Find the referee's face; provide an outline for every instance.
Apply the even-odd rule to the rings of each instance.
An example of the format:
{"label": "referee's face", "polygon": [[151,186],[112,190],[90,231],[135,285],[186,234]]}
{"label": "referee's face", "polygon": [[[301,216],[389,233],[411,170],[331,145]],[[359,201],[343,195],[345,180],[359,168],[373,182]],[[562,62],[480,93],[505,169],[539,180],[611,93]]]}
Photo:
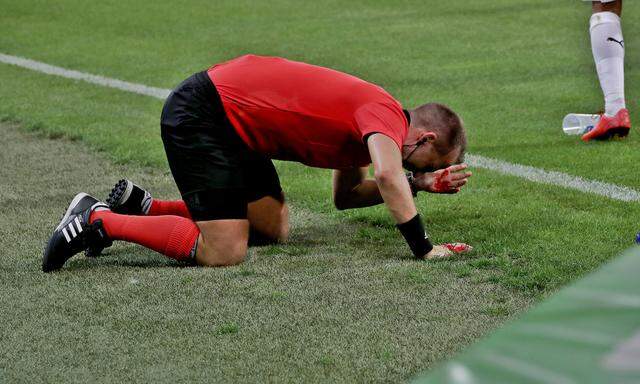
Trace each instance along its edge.
{"label": "referee's face", "polygon": [[431,143],[423,147],[418,149],[414,155],[403,164],[406,169],[415,173],[415,172],[426,173],[449,167],[455,163],[459,157],[460,148],[455,148],[450,151],[444,156],[439,154]]}

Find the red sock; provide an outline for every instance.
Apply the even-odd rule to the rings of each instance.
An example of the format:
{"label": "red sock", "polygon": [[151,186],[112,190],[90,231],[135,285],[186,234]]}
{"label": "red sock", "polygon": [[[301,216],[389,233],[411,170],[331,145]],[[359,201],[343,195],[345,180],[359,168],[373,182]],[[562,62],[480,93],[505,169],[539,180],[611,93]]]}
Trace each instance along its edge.
{"label": "red sock", "polygon": [[100,218],[103,222],[103,226],[108,236],[112,239],[136,243],[156,251],[176,260],[187,260],[191,258],[191,252],[197,240],[200,231],[193,221],[179,216],[130,216],[117,214],[107,210],[102,211],[95,211],[91,214],[90,223]]}
{"label": "red sock", "polygon": [[153,216],[174,215],[183,217],[191,219],[191,216],[188,210],[186,205],[183,200],[159,200],[154,198],[149,209],[148,216]]}

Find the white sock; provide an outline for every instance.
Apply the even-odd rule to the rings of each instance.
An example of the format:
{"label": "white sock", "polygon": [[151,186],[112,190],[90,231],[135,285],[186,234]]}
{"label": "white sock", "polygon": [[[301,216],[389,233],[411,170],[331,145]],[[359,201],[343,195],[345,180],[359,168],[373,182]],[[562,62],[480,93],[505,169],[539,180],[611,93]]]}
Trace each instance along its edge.
{"label": "white sock", "polygon": [[590,21],[590,31],[592,50],[601,86],[605,99],[605,114],[609,116],[613,116],[621,109],[626,107],[624,93],[624,45],[620,21],[620,17],[612,12],[600,12],[592,15]]}

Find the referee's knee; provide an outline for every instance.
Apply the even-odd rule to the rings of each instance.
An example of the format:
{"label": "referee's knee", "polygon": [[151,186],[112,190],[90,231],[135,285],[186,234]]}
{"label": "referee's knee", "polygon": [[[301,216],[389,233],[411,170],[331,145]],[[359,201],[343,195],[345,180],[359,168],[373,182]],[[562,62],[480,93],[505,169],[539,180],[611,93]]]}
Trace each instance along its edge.
{"label": "referee's knee", "polygon": [[287,241],[289,236],[289,226],[288,222],[283,222],[280,226],[277,231],[273,234],[273,241],[276,243],[283,243]]}
{"label": "referee's knee", "polygon": [[274,237],[276,242],[280,243],[284,243],[288,240],[290,228],[289,219],[289,210],[287,205],[283,203],[283,206],[280,212],[277,229]]}
{"label": "referee's knee", "polygon": [[224,226],[214,222],[205,223],[201,223],[201,235],[199,238],[195,258],[197,263],[202,266],[216,267],[236,265],[242,262],[246,257],[248,245],[247,243],[249,226],[247,220],[232,226]]}
{"label": "referee's knee", "polygon": [[266,230],[263,228],[260,230],[252,229],[250,236],[249,243],[250,245],[255,246],[274,244],[279,244],[283,243],[287,241],[289,236],[289,227],[288,222],[284,223],[280,223],[277,227],[273,226]]}
{"label": "referee's knee", "polygon": [[288,240],[290,227],[289,224],[289,214],[287,206],[283,206],[283,208],[280,212],[279,218],[276,222],[277,224],[272,227],[269,236],[274,242],[279,243],[283,243]]}
{"label": "referee's knee", "polygon": [[234,250],[232,249],[224,251],[210,251],[198,252],[196,255],[196,260],[200,266],[211,267],[216,267],[231,266],[239,264],[243,262],[246,256],[246,248],[242,250]]}

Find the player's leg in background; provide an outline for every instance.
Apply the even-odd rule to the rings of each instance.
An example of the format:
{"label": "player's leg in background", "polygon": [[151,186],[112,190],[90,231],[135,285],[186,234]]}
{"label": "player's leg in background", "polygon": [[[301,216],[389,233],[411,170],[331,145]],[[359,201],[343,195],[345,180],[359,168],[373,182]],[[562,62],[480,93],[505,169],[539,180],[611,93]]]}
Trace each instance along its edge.
{"label": "player's leg in background", "polygon": [[622,0],[611,0],[603,2],[598,0],[599,1],[592,1],[592,13],[605,12],[611,12],[615,13],[619,16],[621,16],[622,8]]}
{"label": "player's leg in background", "polygon": [[590,32],[592,51],[600,83],[605,99],[605,115],[614,117],[621,109],[626,108],[624,90],[624,59],[625,51],[620,19],[622,8],[622,0],[616,0],[607,2],[595,1],[591,2],[593,13],[590,20]]}

